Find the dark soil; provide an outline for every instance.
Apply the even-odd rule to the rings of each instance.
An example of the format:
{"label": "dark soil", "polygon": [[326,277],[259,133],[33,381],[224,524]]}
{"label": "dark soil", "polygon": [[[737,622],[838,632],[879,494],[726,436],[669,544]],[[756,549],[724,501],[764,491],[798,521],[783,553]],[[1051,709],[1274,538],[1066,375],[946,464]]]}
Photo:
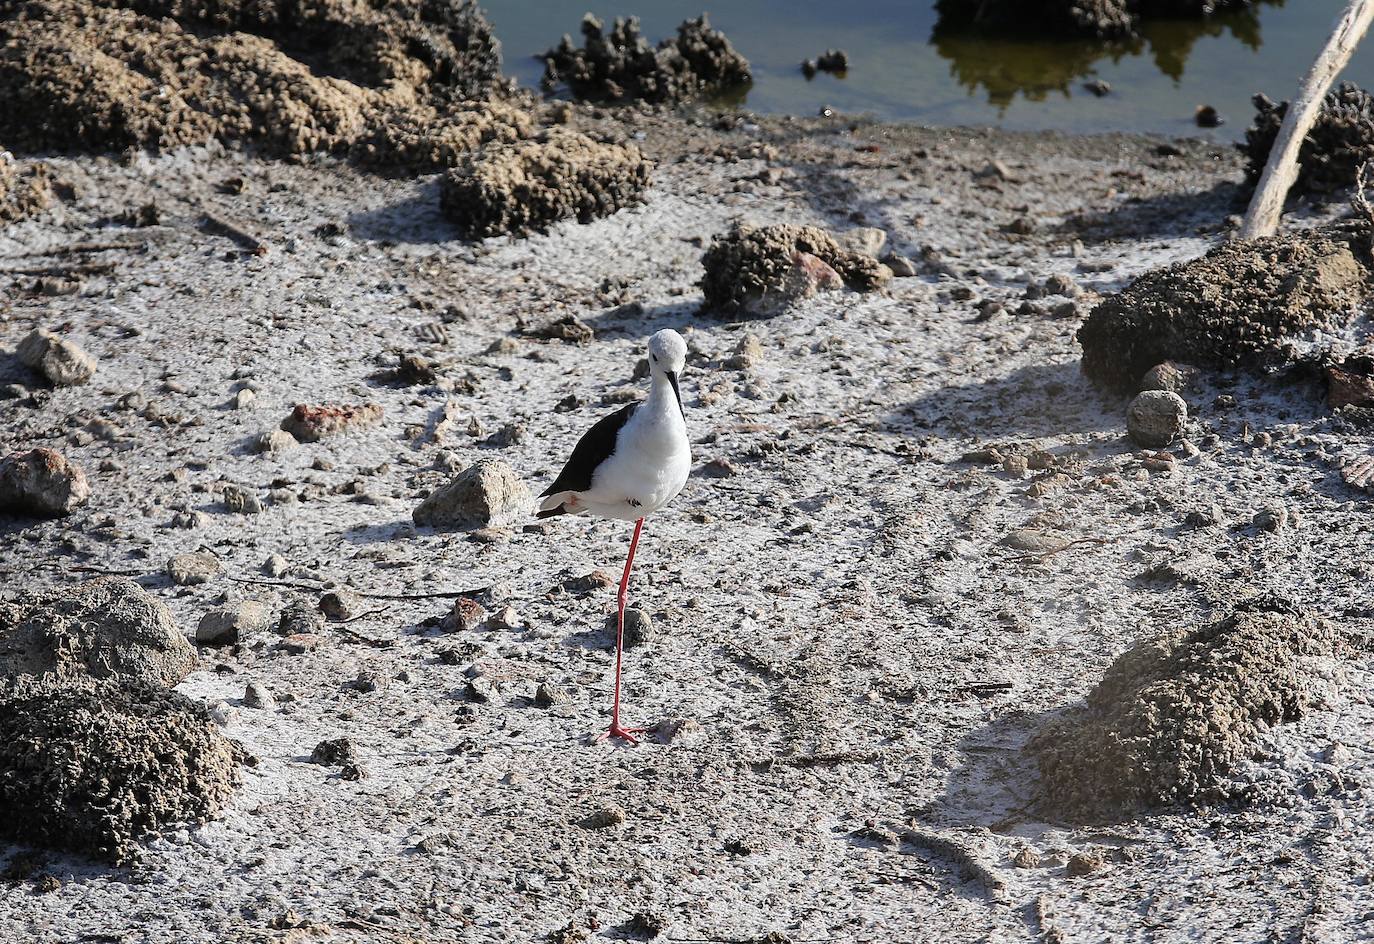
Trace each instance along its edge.
{"label": "dark soil", "polygon": [[1049,815],[1074,821],[1112,820],[1152,806],[1206,803],[1225,797],[1224,777],[1255,751],[1258,735],[1270,726],[1301,718],[1317,683],[1308,660],[1336,655],[1340,637],[1330,626],[1281,601],[1262,600],[1243,605],[1228,617],[1198,629],[1176,631],[1129,649],[1114,662],[1080,708],[1067,713],[1035,737],[1028,747],[1041,770],[1040,800]]}
{"label": "dark soil", "polygon": [[1149,272],[1096,306],[1078,332],[1084,373],[1100,385],[1119,392],[1133,392],[1145,371],[1166,359],[1211,368],[1272,367],[1288,359],[1287,347],[1293,338],[1319,330],[1334,329],[1350,319],[1370,291],[1368,229],[1351,223],[1220,245],[1202,257]]}
{"label": "dark soil", "polygon": [[441,208],[445,216],[459,227],[469,239],[505,234],[521,235],[544,230],[562,218],[587,223],[640,201],[649,184],[651,165],[633,144],[603,144],[577,132],[553,129],[534,140],[511,145],[490,147],[464,157],[445,175],[441,187]]}
{"label": "dark soil", "polygon": [[[1374,96],[1351,82],[1341,82],[1337,88],[1326,95],[1316,120],[1304,139],[1299,152],[1299,172],[1291,192],[1324,193],[1353,185],[1360,165],[1374,158]],[[1288,102],[1277,104],[1261,93],[1254,97],[1256,114],[1253,125],[1247,129],[1245,142],[1240,147],[1247,158],[1246,177],[1252,186],[1258,182],[1287,110]]]}
{"label": "dark soil", "polygon": [[161,686],[125,681],[62,686],[23,683],[0,688],[0,836],[18,843],[71,851],[121,865],[137,859],[139,841],[177,824],[203,822],[216,815],[237,785],[239,757],[236,746],[221,735],[200,706]]}

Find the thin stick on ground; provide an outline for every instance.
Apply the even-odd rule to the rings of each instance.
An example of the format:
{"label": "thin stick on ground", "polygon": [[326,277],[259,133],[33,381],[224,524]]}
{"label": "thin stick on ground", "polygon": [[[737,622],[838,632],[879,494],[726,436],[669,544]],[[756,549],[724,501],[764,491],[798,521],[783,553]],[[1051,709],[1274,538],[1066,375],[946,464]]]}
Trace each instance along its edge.
{"label": "thin stick on ground", "polygon": [[1299,151],[1307,133],[1318,115],[1323,98],[1332,83],[1348,62],[1374,17],[1374,0],[1350,0],[1349,4],[1303,81],[1287,110],[1260,180],[1236,238],[1246,240],[1272,235],[1277,231],[1286,197],[1297,176]]}

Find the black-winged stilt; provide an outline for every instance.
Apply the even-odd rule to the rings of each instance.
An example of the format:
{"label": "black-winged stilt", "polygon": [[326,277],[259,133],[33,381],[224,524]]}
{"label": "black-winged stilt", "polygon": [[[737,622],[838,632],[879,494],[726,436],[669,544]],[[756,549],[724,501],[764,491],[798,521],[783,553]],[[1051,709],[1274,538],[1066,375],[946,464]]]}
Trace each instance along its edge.
{"label": "black-winged stilt", "polygon": [[654,334],[647,344],[652,388],[646,400],[626,406],[598,421],[579,441],[561,472],[544,493],[537,517],[586,513],[636,522],[619,588],[614,695],[610,728],[598,740],[610,737],[638,743],[634,735],[645,728],[627,728],[620,725],[620,682],[627,589],[634,556],[645,518],[671,501],[682,490],[689,473],[690,453],[679,383],[688,347],[678,332],[666,328]]}

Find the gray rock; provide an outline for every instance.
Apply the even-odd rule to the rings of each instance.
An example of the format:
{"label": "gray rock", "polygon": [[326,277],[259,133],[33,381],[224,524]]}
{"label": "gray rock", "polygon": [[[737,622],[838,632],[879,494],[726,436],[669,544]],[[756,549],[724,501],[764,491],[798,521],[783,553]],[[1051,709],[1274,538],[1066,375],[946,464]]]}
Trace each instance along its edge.
{"label": "gray rock", "polygon": [[259,682],[251,681],[246,685],[243,701],[245,707],[263,710],[276,710],[277,702],[269,690]]}
{"label": "gray rock", "polygon": [[270,577],[280,577],[286,574],[290,567],[289,562],[280,554],[273,553],[268,556],[261,569],[264,574]]}
{"label": "gray rock", "polygon": [[1200,369],[1193,366],[1172,361],[1165,361],[1148,370],[1140,381],[1139,389],[1143,391],[1150,390],[1160,390],[1180,394],[1193,385],[1201,375]]}
{"label": "gray rock", "polygon": [[83,676],[134,680],[171,687],[179,682],[191,671],[196,657],[165,604],[127,578],[105,577],[67,589],[23,594],[8,601],[0,601],[0,676],[49,675],[65,680]]}
{"label": "gray rock", "polygon": [[1252,520],[1255,527],[1260,530],[1270,532],[1277,532],[1282,530],[1289,524],[1289,515],[1287,509],[1281,504],[1277,504],[1258,510]]}
{"label": "gray rock", "polygon": [[1127,427],[1130,437],[1142,447],[1157,448],[1166,446],[1181,434],[1187,418],[1187,407],[1182,398],[1172,392],[1160,390],[1149,390],[1139,393],[1128,408]]}
{"label": "gray rock", "polygon": [[354,744],[348,737],[340,737],[319,742],[312,752],[310,760],[314,763],[327,766],[339,766],[356,764],[359,758]]}
{"label": "gray rock", "polygon": [[903,278],[915,277],[919,272],[913,261],[905,256],[890,253],[881,260],[893,273],[894,277]]}
{"label": "gray rock", "polygon": [[[654,637],[654,629],[652,620],[648,613],[634,608],[627,608],[625,612],[624,625],[624,644],[626,649],[632,649],[651,642]],[[618,615],[613,613],[608,616],[606,624],[607,631],[614,640],[617,629]]]}
{"label": "gray rock", "polygon": [[546,708],[568,701],[569,696],[562,688],[554,684],[546,682],[540,682],[537,687],[533,699],[534,706]]}
{"label": "gray rock", "polygon": [[26,366],[45,377],[52,385],[63,386],[84,384],[92,377],[98,364],[97,359],[72,342],[52,332],[40,328],[33,331],[21,341],[16,352],[19,360]]}
{"label": "gray rock", "polygon": [[280,635],[288,637],[317,634],[325,625],[325,616],[318,607],[303,601],[297,600],[286,605],[281,612],[277,631]]}
{"label": "gray rock", "polygon": [[508,463],[499,458],[484,458],[462,472],[423,501],[413,512],[413,520],[418,525],[427,525],[439,528],[472,529],[506,525],[528,512],[530,500],[529,490]]}
{"label": "gray rock", "polygon": [[52,449],[36,448],[23,452],[16,452],[0,461],[0,509],[44,516],[63,516],[86,502],[91,492],[86,476],[80,468]]}
{"label": "gray rock", "polygon": [[291,433],[281,429],[275,429],[263,433],[254,441],[253,448],[257,453],[278,453],[298,446],[299,442]]}
{"label": "gray rock", "polygon": [[260,601],[250,600],[219,606],[205,613],[197,626],[196,639],[198,643],[208,645],[230,645],[265,631],[270,626],[271,614],[267,606]]}
{"label": "gray rock", "polygon": [[254,514],[259,513],[264,509],[261,501],[255,493],[241,486],[235,485],[226,485],[222,491],[221,498],[226,508],[232,513],[245,514]]}
{"label": "gray rock", "polygon": [[319,600],[318,608],[329,621],[346,622],[359,616],[367,610],[367,604],[364,598],[353,592],[346,590],[338,590],[325,592]]}
{"label": "gray rock", "polygon": [[874,227],[860,227],[843,232],[837,235],[836,240],[842,248],[848,251],[862,254],[877,259],[882,252],[887,243],[887,234],[884,230]]}
{"label": "gray rock", "polygon": [[210,554],[201,552],[179,554],[169,559],[165,568],[167,574],[176,585],[183,586],[197,585],[207,583],[221,572],[221,565],[218,559]]}

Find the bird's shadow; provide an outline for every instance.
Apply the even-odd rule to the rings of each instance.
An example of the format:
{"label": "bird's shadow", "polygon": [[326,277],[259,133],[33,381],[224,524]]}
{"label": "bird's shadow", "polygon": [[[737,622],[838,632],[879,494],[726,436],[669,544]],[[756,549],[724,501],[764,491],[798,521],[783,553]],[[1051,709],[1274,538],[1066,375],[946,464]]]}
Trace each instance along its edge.
{"label": "bird's shadow", "polygon": [[1058,364],[1034,364],[1018,368],[1000,377],[933,389],[886,415],[884,426],[889,432],[908,435],[917,430],[980,439],[1004,436],[1042,437],[1069,432],[1095,432],[1118,429],[1122,426],[1123,398],[1097,390],[1082,374],[1077,360]]}
{"label": "bird's shadow", "polygon": [[1250,188],[1234,181],[1222,181],[1205,190],[1161,193],[1145,197],[1130,197],[1106,209],[1084,209],[1070,214],[1057,228],[1063,235],[1076,237],[1088,245],[1128,240],[1181,238],[1219,232],[1229,215],[1244,209]]}
{"label": "bird's shadow", "polygon": [[426,245],[464,241],[459,227],[445,219],[439,209],[440,180],[436,177],[418,184],[416,192],[404,199],[378,208],[350,214],[347,219],[349,232],[354,238],[399,244]]}

